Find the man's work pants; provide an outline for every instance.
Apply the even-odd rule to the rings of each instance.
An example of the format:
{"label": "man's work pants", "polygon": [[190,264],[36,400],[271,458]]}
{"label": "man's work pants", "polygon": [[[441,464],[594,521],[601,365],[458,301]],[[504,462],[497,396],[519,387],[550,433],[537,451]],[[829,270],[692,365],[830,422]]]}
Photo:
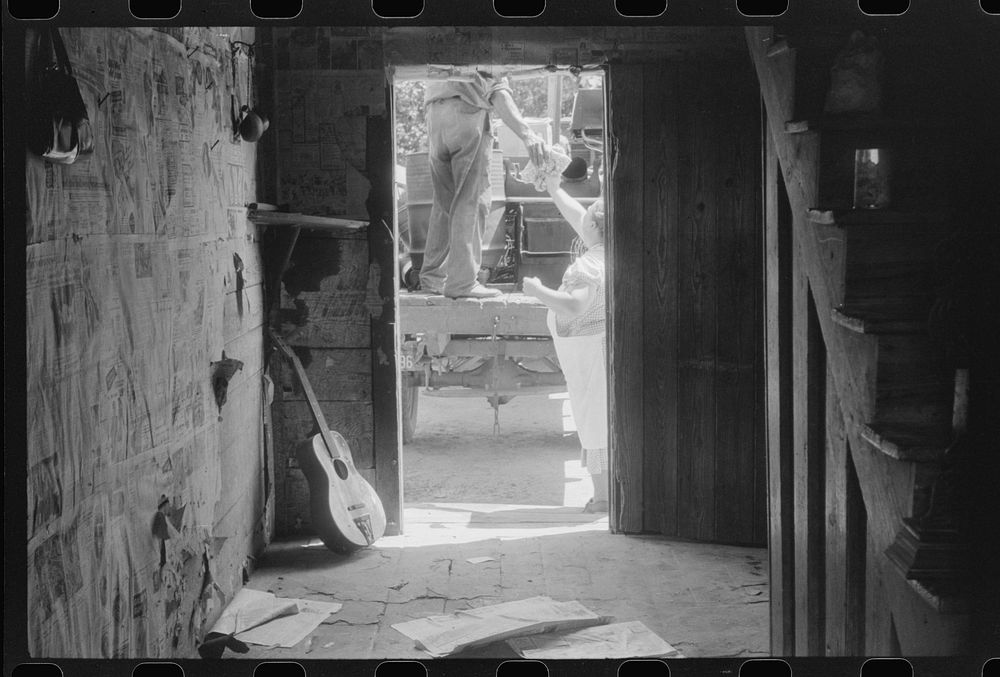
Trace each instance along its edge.
{"label": "man's work pants", "polygon": [[493,140],[490,132],[488,111],[471,105],[456,97],[428,103],[427,114],[430,170],[433,190],[433,199],[420,278],[423,289],[440,289],[448,296],[458,296],[475,286],[482,259],[482,240],[491,199],[489,180],[489,166]]}

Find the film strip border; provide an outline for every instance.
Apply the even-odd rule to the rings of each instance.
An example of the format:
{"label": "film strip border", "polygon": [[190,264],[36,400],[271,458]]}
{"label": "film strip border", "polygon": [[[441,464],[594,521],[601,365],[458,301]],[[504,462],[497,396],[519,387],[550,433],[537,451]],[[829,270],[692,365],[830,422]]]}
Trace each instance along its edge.
{"label": "film strip border", "polygon": [[[226,661],[221,672],[226,676],[269,677],[576,677],[583,675],[606,677],[658,677],[714,675],[740,677],[932,677],[956,676],[997,677],[1000,673],[1000,659],[956,661],[943,662],[939,659],[909,660],[901,658],[831,659],[775,659],[737,660],[685,659],[678,660],[640,659],[621,661],[561,661],[549,663],[537,660],[506,660],[493,662],[482,660],[415,661],[410,660],[360,661],[267,661]],[[143,677],[183,677],[197,675],[219,674],[221,666],[215,663],[139,662],[119,661],[102,663],[96,672],[83,666],[88,662],[71,660],[65,669],[54,663],[28,663],[17,666],[10,677],[70,677],[74,675],[95,675]]]}
{"label": "film strip border", "polygon": [[[6,0],[8,18],[26,21],[74,17],[97,17],[117,13],[114,19],[129,18],[139,21],[161,21],[184,20],[197,22],[223,17],[231,24],[234,20],[261,21],[324,20],[383,21],[430,20],[439,21],[449,15],[456,19],[457,5],[450,0],[362,0],[347,2],[332,0],[225,0],[209,3],[204,0],[120,0],[114,3],[101,3],[76,0]],[[496,20],[538,21],[543,22],[587,19],[688,21],[699,20],[703,23],[729,22],[744,20],[784,18],[817,3],[800,0],[720,0],[716,2],[692,2],[688,0],[600,0],[582,3],[565,3],[554,0],[483,0],[461,3],[463,16],[470,12],[482,21],[488,21],[491,13]],[[926,5],[923,0],[857,0],[856,18],[901,17]],[[953,12],[960,13],[972,8],[987,16],[1000,16],[1000,0],[949,0]]]}

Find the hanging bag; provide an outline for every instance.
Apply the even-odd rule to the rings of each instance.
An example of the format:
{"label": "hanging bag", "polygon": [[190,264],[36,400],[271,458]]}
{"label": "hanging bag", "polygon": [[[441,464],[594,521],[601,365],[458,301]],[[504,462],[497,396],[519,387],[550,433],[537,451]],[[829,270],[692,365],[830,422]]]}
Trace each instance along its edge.
{"label": "hanging bag", "polygon": [[[57,29],[52,27],[40,37],[37,58],[38,67],[34,80],[30,85],[29,114],[27,129],[27,145],[32,152],[53,163],[70,164],[76,160],[79,154],[91,152],[93,148],[93,135],[86,107],[77,82],[73,76],[65,46]],[[48,49],[41,49],[48,36]]]}

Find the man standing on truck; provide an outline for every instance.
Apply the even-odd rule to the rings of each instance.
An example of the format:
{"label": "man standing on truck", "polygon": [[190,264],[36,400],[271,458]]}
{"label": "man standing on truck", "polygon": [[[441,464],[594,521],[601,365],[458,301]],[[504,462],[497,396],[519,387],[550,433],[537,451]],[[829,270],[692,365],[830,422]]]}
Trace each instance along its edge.
{"label": "man standing on truck", "polygon": [[541,137],[530,129],[513,100],[508,80],[477,70],[472,75],[428,82],[425,95],[430,169],[433,197],[420,280],[421,288],[453,298],[483,298],[500,295],[500,291],[480,284],[477,279],[482,259],[482,240],[491,200],[489,170],[493,139],[490,129],[490,112],[495,111],[506,125],[522,140],[533,163],[538,167],[548,158],[549,150]]}

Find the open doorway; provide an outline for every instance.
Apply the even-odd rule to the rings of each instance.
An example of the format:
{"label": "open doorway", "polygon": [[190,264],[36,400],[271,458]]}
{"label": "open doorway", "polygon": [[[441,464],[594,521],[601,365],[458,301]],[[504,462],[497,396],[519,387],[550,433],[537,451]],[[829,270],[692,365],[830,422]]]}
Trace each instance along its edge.
{"label": "open doorway", "polygon": [[[477,504],[507,515],[510,522],[543,520],[598,524],[607,529],[607,424],[596,438],[591,424],[584,433],[595,447],[583,452],[564,371],[548,322],[548,306],[524,289],[524,280],[533,278],[550,290],[560,289],[564,274],[585,247],[568,219],[596,204],[602,195],[605,117],[605,71],[520,65],[516,68],[501,68],[519,115],[560,161],[559,197],[532,179],[534,166],[524,143],[501,116],[490,115],[488,187],[477,281],[500,295],[486,299],[448,298],[421,278],[435,198],[426,105],[430,80],[397,74],[393,81],[397,246],[400,262],[398,343],[403,503],[412,506]],[[607,421],[606,351],[599,341],[592,359],[601,361],[599,398],[593,386],[586,402],[577,394],[577,408],[599,406],[599,417],[591,411],[586,419]],[[599,329],[603,335],[605,320],[603,276],[592,301],[600,306]],[[599,256],[603,271],[603,249],[596,246],[590,256]],[[573,202],[569,208],[557,204],[556,198]]]}

